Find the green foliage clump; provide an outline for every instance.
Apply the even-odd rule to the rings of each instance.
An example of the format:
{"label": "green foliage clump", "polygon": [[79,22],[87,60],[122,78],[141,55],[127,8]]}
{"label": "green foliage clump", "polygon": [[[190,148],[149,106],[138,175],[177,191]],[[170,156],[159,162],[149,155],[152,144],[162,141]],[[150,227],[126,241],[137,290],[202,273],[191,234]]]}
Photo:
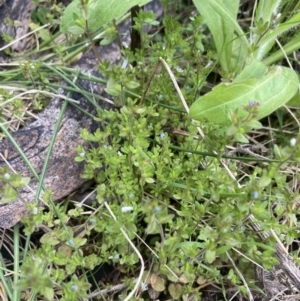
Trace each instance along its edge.
{"label": "green foliage clump", "polygon": [[[293,138],[289,146],[287,137],[282,134],[283,148],[278,142],[269,148],[267,157],[258,156],[247,147],[256,139],[255,135],[263,126],[262,102],[269,104],[268,93],[260,93],[260,81],[266,77],[271,82],[275,79],[267,73],[267,63],[263,62],[259,50],[269,41],[273,46],[275,39],[271,32],[280,33],[269,19],[273,17],[260,6],[254,24],[257,28],[251,28],[254,44],[249,41],[238,23],[236,14],[239,1],[233,1],[226,9],[215,0],[200,7],[201,17],[194,14],[181,23],[175,15],[163,17],[164,35],[150,36],[142,28],[158,25],[152,12],[140,12],[135,19],[134,29],[140,32],[142,45],[132,53],[129,49],[122,49],[123,61],[113,66],[99,58],[101,74],[107,79],[105,92],[111,96],[115,104],[115,110],[99,110],[94,118],[100,126],[93,134],[82,128],[80,137],[90,143],[90,149],[78,145],[76,162],[84,162],[83,179],[95,181],[95,193],[90,203],[81,202],[69,207],[69,202],[53,206],[50,191],[42,196],[49,205],[49,211],[43,212],[33,204],[28,207],[35,214],[24,218],[26,241],[20,273],[16,263],[14,283],[17,292],[7,291],[12,300],[17,301],[19,292],[24,292],[23,299],[32,300],[42,297],[47,300],[86,300],[109,292],[105,284],[96,279],[96,270],[107,263],[118,270],[117,283],[124,283],[120,297],[125,298],[130,292],[136,292],[139,300],[149,298],[142,292],[146,290],[157,296],[162,292],[169,298],[186,300],[191,296],[200,301],[205,289],[209,284],[220,285],[224,299],[229,294],[226,289],[233,286],[243,295],[249,294],[249,287],[259,290],[254,284],[256,264],[270,270],[278,262],[274,256],[275,242],[272,237],[262,242],[261,233],[271,230],[290,246],[297,235],[296,228],[297,222],[295,204],[299,193],[291,194],[287,187],[295,162],[300,162],[299,138]],[[45,76],[51,71],[71,84],[70,76],[75,70],[62,67],[58,70],[47,64],[26,62],[19,67],[23,77],[39,87],[58,88]],[[80,1],[67,18],[76,27],[66,28],[69,33],[86,35],[92,46],[96,47],[93,32],[104,24],[95,22],[91,31],[87,19],[94,1]],[[18,190],[28,184],[28,179],[12,173],[5,167],[0,173],[2,199],[8,202],[16,199]],[[108,44],[118,33],[114,22],[104,25],[101,45]],[[214,112],[200,110],[199,106],[189,114],[179,99],[188,107],[206,98]],[[35,248],[29,248],[29,241],[36,228],[43,229]],[[227,93],[231,85],[237,85],[235,100]],[[213,24],[208,20],[212,7],[217,21]],[[246,83],[254,84],[244,88],[250,93],[241,96],[241,87]],[[293,75],[293,88],[299,83],[294,71],[285,71]],[[62,59],[66,47],[61,46],[56,49]],[[213,95],[224,97],[226,106],[215,99]],[[180,89],[175,90],[171,77],[175,77]],[[50,12],[39,10],[39,18]],[[253,224],[259,224],[260,231],[254,230]],[[200,122],[190,118],[201,115]],[[84,49],[77,45],[76,54]],[[229,18],[229,22],[219,22],[223,18]],[[72,90],[78,92],[78,87],[73,85]],[[250,60],[248,56],[255,55],[255,60]],[[11,105],[20,106],[17,100]],[[92,293],[92,283],[97,289]],[[229,106],[236,100],[237,106]],[[0,277],[5,278],[0,270]]]}

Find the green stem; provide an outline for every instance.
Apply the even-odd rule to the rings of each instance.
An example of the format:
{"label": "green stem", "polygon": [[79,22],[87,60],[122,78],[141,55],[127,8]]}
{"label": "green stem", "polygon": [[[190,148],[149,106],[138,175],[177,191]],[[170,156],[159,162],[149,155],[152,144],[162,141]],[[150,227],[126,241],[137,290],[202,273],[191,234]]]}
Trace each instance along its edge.
{"label": "green stem", "polygon": [[[19,228],[19,224],[17,223],[14,227],[14,269],[13,282],[15,287],[17,286],[19,279],[19,241],[20,237]],[[14,289],[13,292],[13,300],[15,301],[19,301],[20,299],[20,290],[16,289]]]}
{"label": "green stem", "polygon": [[7,271],[8,273],[12,272],[6,268],[6,265],[3,258],[2,254],[0,252],[0,275],[1,283],[3,284],[5,291],[5,292],[8,296],[9,300],[13,300],[13,290],[11,284],[10,278],[9,277],[5,277],[3,271]]}

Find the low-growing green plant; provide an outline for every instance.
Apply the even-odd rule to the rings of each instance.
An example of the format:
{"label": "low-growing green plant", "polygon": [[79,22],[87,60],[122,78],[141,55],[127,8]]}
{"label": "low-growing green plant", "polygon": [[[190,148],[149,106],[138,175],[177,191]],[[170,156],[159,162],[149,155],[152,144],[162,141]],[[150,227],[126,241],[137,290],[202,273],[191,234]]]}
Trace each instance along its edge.
{"label": "low-growing green plant", "polygon": [[0,181],[2,182],[2,186],[0,190],[0,191],[2,195],[1,201],[4,203],[10,203],[17,200],[18,198],[18,194],[17,189],[19,189],[24,187],[29,184],[30,178],[26,177],[22,177],[22,175],[12,173],[7,167],[3,167],[5,168],[0,169]]}
{"label": "low-growing green plant", "polygon": [[[244,144],[259,140],[255,135],[259,131],[268,138],[275,136],[276,130],[271,128],[267,133],[262,130],[263,121],[257,121],[284,103],[283,97],[290,99],[297,90],[298,80],[295,72],[285,67],[269,68],[264,61],[280,32],[289,28],[297,13],[287,14],[281,26],[278,20],[272,25],[273,15],[260,3],[255,14],[249,38],[237,22],[238,1],[233,1],[225,7],[225,1],[211,1],[201,5],[194,0],[202,16],[193,16],[182,22],[174,14],[163,17],[164,35],[155,37],[161,42],[155,43],[152,36],[142,31],[143,26],[157,25],[152,13],[142,12],[137,15],[134,28],[141,32],[142,47],[133,53],[128,49],[121,50],[124,60],[113,66],[103,60],[100,65],[100,71],[107,80],[105,91],[112,96],[116,105],[116,110],[99,110],[95,118],[99,123],[99,129],[92,133],[82,128],[81,137],[90,142],[91,148],[78,147],[76,161],[85,163],[83,178],[95,181],[94,195],[90,203],[80,202],[69,207],[71,195],[65,203],[53,205],[50,192],[44,195],[44,200],[49,203],[49,211],[44,212],[33,203],[30,208],[32,215],[24,218],[26,240],[21,267],[15,264],[13,281],[0,270],[0,276],[6,287],[7,296],[12,300],[92,300],[96,298],[114,298],[105,296],[114,291],[123,300],[129,300],[135,294],[137,300],[150,300],[145,291],[151,295],[151,299],[166,298],[187,300],[192,297],[196,300],[209,297],[205,288],[213,284],[221,289],[216,298],[225,300],[233,297],[230,288],[248,297],[252,290],[261,291],[255,284],[255,266],[260,265],[269,270],[278,263],[274,255],[276,242],[271,238],[264,242],[252,226],[255,221],[263,231],[273,230],[289,247],[297,236],[297,223],[295,203],[300,193],[286,187],[297,175],[293,167],[300,159],[298,129],[293,128],[284,138],[281,146],[276,142],[269,146],[267,157],[258,155],[237,142]],[[104,25],[94,18],[89,25],[87,18],[97,2],[76,1],[66,11],[64,25],[66,31],[78,30],[83,34],[92,34]],[[56,72],[69,82],[73,69],[57,69],[44,63],[26,77],[53,90],[55,85],[46,81],[46,72]],[[4,186],[1,193],[13,200],[18,189],[27,183],[19,174],[7,178],[8,171],[5,167],[0,172]],[[113,281],[109,278],[107,283],[97,277],[96,270],[106,264],[113,266],[118,272]],[[31,236],[38,226],[42,232],[35,247],[30,247]],[[108,26],[108,36],[104,34],[105,44],[116,34],[114,26]],[[19,260],[18,232],[15,228],[15,262]],[[226,79],[226,84],[210,78],[218,73]],[[179,99],[191,107],[190,116]],[[279,88],[275,97],[268,87]],[[272,0],[272,7],[279,9],[278,2]],[[176,77],[180,90],[171,82]],[[214,41],[206,33],[209,28]],[[218,85],[209,93],[210,85]],[[41,177],[46,173],[46,161]],[[11,190],[5,195],[5,186]],[[71,88],[78,92],[76,85]],[[199,94],[206,94],[199,99]]]}

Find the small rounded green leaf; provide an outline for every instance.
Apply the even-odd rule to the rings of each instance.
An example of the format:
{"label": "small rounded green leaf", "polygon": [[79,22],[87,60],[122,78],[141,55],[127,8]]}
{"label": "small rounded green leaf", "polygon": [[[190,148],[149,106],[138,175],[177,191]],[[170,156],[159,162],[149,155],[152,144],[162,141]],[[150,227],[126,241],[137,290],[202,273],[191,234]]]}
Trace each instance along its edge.
{"label": "small rounded green leaf", "polygon": [[205,254],[205,258],[208,263],[210,263],[214,262],[214,261],[216,258],[216,251],[214,250],[206,250]]}
{"label": "small rounded green leaf", "polygon": [[155,274],[151,274],[153,275],[150,278],[150,282],[153,289],[158,292],[161,292],[165,290],[165,279]]}
{"label": "small rounded green leaf", "polygon": [[152,178],[146,178],[145,181],[150,184],[154,183],[156,181]]}
{"label": "small rounded green leaf", "polygon": [[200,121],[210,121],[221,124],[229,124],[228,115],[229,111],[233,111],[239,108],[239,114],[246,117],[247,113],[243,110],[243,106],[248,105],[250,100],[253,100],[259,104],[258,113],[258,120],[268,115],[289,101],[297,92],[299,84],[298,75],[292,70],[285,67],[277,66],[271,70],[264,76],[260,78],[254,78],[228,84],[223,83],[215,87],[213,90],[197,100],[190,108],[190,114],[191,118]]}
{"label": "small rounded green leaf", "polygon": [[54,246],[60,243],[60,241],[53,232],[48,232],[46,233],[41,237],[40,242],[44,244],[45,243],[49,244],[50,245]]}
{"label": "small rounded green leaf", "polygon": [[4,203],[11,203],[17,200],[18,196],[17,192],[16,191],[11,185],[7,183],[7,184],[4,185],[2,189],[2,195],[1,202]]}
{"label": "small rounded green leaf", "polygon": [[180,284],[172,283],[168,286],[168,290],[170,294],[173,299],[174,300],[179,299],[181,297],[182,293],[182,286]]}

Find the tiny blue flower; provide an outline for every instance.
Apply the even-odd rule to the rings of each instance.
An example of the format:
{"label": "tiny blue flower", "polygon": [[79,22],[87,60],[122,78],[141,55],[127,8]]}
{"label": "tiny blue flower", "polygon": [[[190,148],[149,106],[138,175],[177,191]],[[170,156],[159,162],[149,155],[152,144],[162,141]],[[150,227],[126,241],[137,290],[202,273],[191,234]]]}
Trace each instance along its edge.
{"label": "tiny blue flower", "polygon": [[154,209],[154,212],[159,212],[160,211],[160,207],[156,206]]}
{"label": "tiny blue flower", "polygon": [[106,149],[109,147],[105,144],[103,147]]}
{"label": "tiny blue flower", "polygon": [[187,91],[191,89],[190,88],[187,84],[187,86],[185,86],[185,90]]}
{"label": "tiny blue flower", "polygon": [[257,191],[256,191],[252,193],[252,197],[253,199],[257,199],[258,197],[259,196]]}
{"label": "tiny blue flower", "polygon": [[70,246],[74,246],[75,245],[73,240],[71,238],[68,242],[68,243]]}
{"label": "tiny blue flower", "polygon": [[71,290],[74,292],[78,291],[78,286],[74,284],[71,286]]}
{"label": "tiny blue flower", "polygon": [[256,102],[254,100],[250,100],[249,103],[249,107],[251,107],[255,106]]}
{"label": "tiny blue flower", "polygon": [[116,254],[113,258],[113,256],[109,256],[108,259],[112,260],[113,259],[117,260],[120,259],[120,254]]}
{"label": "tiny blue flower", "polygon": [[159,94],[158,97],[159,100],[162,100],[163,99],[163,95],[161,94]]}
{"label": "tiny blue flower", "polygon": [[93,219],[90,219],[90,224],[92,224],[92,225],[96,223],[96,222],[95,218],[91,218]]}
{"label": "tiny blue flower", "polygon": [[141,291],[145,291],[148,290],[148,284],[146,283],[142,283],[141,286]]}
{"label": "tiny blue flower", "polygon": [[160,139],[164,139],[165,138],[165,134],[163,133],[160,134]]}

